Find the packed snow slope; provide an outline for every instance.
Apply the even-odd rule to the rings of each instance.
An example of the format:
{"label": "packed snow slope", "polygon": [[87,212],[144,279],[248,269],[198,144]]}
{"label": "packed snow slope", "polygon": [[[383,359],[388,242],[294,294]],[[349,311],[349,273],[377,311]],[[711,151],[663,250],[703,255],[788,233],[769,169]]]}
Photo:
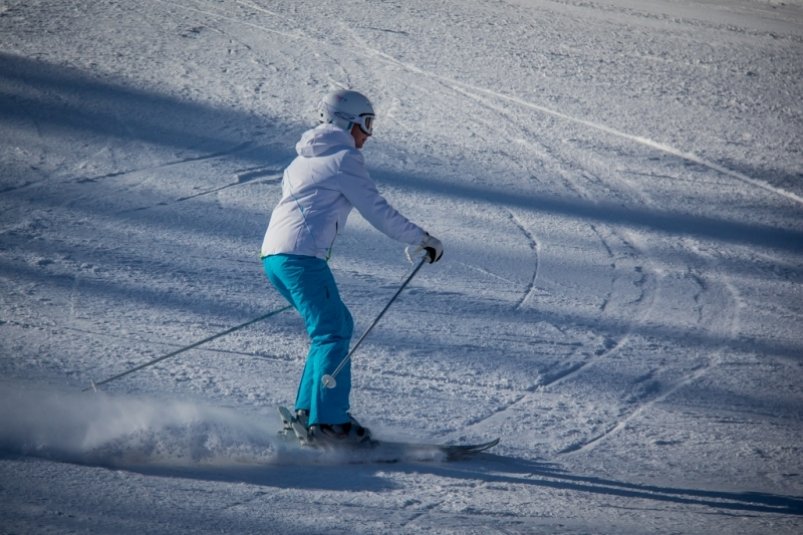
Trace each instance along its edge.
{"label": "packed snow slope", "polygon": [[[0,533],[316,533],[801,533],[803,507],[803,2],[760,0],[293,1],[289,0],[0,0]],[[319,97],[339,86],[366,91],[379,111],[374,136],[363,149],[372,175],[390,202],[445,243],[443,261],[423,268],[354,356],[353,413],[382,438],[447,442],[503,439],[490,453],[469,461],[380,464],[300,448],[279,438],[275,405],[292,403],[307,346],[300,318],[288,310],[105,385],[96,393],[82,391],[90,385],[286,306],[262,275],[258,249],[296,140],[314,122]],[[411,270],[401,248],[355,214],[337,242],[331,265],[361,334]]]}

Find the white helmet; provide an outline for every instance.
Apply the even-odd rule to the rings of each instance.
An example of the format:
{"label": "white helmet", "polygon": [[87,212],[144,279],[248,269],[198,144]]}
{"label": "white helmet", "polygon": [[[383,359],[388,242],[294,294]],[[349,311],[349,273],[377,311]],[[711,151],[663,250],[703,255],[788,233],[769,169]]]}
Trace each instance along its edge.
{"label": "white helmet", "polygon": [[371,135],[375,114],[371,102],[362,94],[356,91],[340,89],[332,92],[325,96],[319,105],[320,119],[321,123],[330,123],[349,132],[356,123],[366,135]]}

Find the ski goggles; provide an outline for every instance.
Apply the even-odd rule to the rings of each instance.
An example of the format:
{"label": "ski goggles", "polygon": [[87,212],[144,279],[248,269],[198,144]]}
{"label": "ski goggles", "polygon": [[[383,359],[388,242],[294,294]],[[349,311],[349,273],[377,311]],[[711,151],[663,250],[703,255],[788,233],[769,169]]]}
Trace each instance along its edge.
{"label": "ski goggles", "polygon": [[357,119],[353,122],[359,126],[361,131],[368,136],[372,135],[373,126],[375,115],[371,114],[365,113],[356,118]]}

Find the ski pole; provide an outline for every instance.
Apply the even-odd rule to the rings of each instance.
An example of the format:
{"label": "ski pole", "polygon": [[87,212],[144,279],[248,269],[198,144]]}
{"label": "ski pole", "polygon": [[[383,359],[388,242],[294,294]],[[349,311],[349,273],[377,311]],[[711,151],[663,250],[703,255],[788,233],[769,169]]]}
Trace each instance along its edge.
{"label": "ski pole", "polygon": [[383,316],[390,306],[395,300],[424,264],[428,256],[425,254],[411,273],[398,289],[391,299],[358,340],[353,347],[336,368],[332,374],[325,374],[322,378],[322,386],[332,390],[337,384],[335,378],[340,372],[369,333]]}
{"label": "ski pole", "polygon": [[97,390],[97,387],[108,383],[145,368],[199,346],[205,343],[216,339],[258,322],[291,308],[291,304],[279,309],[275,310],[224,331],[211,336],[199,341],[135,367],[99,382],[92,381],[90,386],[82,391]]}

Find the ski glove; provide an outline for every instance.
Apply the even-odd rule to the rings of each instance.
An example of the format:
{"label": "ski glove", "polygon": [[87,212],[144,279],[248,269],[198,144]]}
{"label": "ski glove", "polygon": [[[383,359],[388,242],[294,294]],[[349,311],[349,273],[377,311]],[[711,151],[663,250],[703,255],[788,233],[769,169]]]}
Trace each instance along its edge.
{"label": "ski glove", "polygon": [[430,264],[440,260],[443,254],[443,246],[440,240],[427,234],[420,246],[426,251]]}
{"label": "ski glove", "polygon": [[443,253],[443,247],[441,241],[427,233],[421,243],[417,246],[411,246],[406,249],[406,251],[408,258],[412,263],[412,257],[421,251],[425,251],[429,264],[438,261],[441,257]]}

